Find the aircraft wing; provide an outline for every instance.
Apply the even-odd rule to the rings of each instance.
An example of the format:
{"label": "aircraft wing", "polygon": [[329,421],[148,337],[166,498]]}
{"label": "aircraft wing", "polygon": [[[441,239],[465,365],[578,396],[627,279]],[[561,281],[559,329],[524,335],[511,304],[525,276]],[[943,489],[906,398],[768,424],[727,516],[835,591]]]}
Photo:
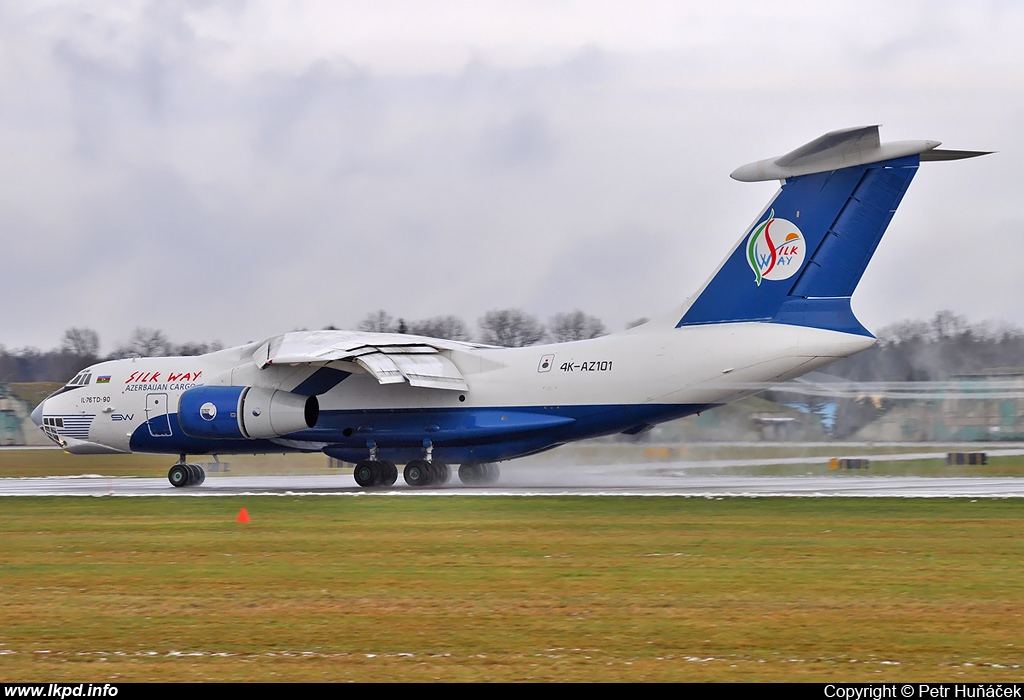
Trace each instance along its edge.
{"label": "aircraft wing", "polygon": [[401,334],[342,331],[297,331],[273,337],[261,344],[253,354],[253,360],[261,370],[271,365],[325,365],[332,362],[346,361],[356,364],[383,384],[408,382],[411,386],[462,391],[469,391],[464,378],[456,365],[441,351],[477,347],[468,343]]}

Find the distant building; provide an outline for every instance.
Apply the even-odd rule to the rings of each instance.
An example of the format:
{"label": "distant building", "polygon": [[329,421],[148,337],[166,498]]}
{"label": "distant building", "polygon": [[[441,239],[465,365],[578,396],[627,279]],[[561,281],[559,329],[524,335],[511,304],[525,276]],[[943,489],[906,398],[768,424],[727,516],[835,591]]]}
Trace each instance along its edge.
{"label": "distant building", "polygon": [[856,438],[875,441],[969,441],[1024,440],[1024,368],[997,368],[952,376],[940,395],[930,399],[898,401],[879,418],[858,431]]}
{"label": "distant building", "polygon": [[0,446],[43,445],[48,445],[52,444],[43,434],[31,420],[31,412],[36,404],[31,399],[24,396],[10,385],[0,383]]}
{"label": "distant building", "polygon": [[1024,411],[1024,368],[997,368],[951,377],[961,387],[953,392],[940,403],[941,422],[934,427],[934,433],[948,433],[948,438],[937,434],[936,439],[975,440],[1024,440],[1024,425],[1021,421]]}

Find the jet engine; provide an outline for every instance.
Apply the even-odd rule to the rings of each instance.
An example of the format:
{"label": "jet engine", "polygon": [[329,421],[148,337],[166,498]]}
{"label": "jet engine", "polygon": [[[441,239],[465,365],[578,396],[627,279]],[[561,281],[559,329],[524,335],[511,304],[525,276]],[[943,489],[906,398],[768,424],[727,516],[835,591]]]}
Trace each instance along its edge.
{"label": "jet engine", "polygon": [[179,400],[178,419],[183,432],[191,437],[217,439],[251,439],[272,438],[314,427],[319,417],[319,404],[316,396],[306,396],[284,391],[255,387],[225,386],[197,386],[183,392]]}

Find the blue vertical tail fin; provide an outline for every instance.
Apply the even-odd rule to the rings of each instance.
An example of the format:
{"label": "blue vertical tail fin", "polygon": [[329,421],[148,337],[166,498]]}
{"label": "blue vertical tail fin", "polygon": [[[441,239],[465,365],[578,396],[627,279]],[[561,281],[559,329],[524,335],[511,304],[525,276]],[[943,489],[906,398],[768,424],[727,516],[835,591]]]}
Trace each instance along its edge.
{"label": "blue vertical tail fin", "polygon": [[868,263],[922,160],[948,160],[984,154],[980,152],[934,150],[939,142],[917,141],[880,144],[877,125],[831,132],[783,156],[753,163],[735,170],[732,177],[742,181],[783,180],[782,187],[684,313],[676,327],[728,322],[755,321],[802,325],[870,336],[854,316],[849,301]]}

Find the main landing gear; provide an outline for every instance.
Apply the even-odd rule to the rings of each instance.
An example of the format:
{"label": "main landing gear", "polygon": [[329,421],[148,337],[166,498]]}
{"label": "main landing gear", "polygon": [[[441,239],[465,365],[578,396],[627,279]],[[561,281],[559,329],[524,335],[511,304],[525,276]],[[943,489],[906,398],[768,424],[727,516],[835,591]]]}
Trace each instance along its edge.
{"label": "main landing gear", "polygon": [[201,466],[193,464],[185,464],[185,454],[181,454],[178,462],[171,467],[168,473],[168,481],[175,487],[197,486],[204,483],[206,476],[205,472]]}
{"label": "main landing gear", "polygon": [[442,486],[450,480],[451,471],[447,464],[433,460],[413,460],[406,465],[403,474],[405,480],[408,485],[413,487]]}
{"label": "main landing gear", "polygon": [[356,464],[353,474],[358,485],[365,488],[370,487],[381,486],[390,487],[397,481],[398,471],[396,465],[388,461],[370,459],[361,461]]}
{"label": "main landing gear", "polygon": [[461,482],[466,485],[488,485],[496,483],[500,476],[500,470],[497,464],[480,463],[478,464],[464,464],[459,467],[458,474]]}
{"label": "main landing gear", "polygon": [[[452,469],[446,464],[433,458],[433,447],[430,441],[424,441],[424,458],[410,461],[405,467],[402,473],[406,484],[413,488],[436,487],[442,486],[449,482],[452,476]],[[369,458],[356,464],[353,473],[356,483],[362,488],[389,487],[396,483],[398,476],[398,469],[394,463],[378,458],[378,449],[374,441],[369,441],[367,446],[369,450]],[[461,482],[467,485],[486,485],[495,483],[501,474],[496,464],[463,464],[458,469],[458,475]]]}
{"label": "main landing gear", "polygon": [[408,485],[417,488],[431,486],[442,486],[450,480],[451,474],[450,468],[442,462],[433,459],[433,446],[430,440],[424,440],[423,444],[424,452],[424,459],[410,461],[406,466],[403,472],[403,477]]}
{"label": "main landing gear", "polygon": [[[403,471],[404,480],[409,485],[415,487],[440,486],[448,482],[451,476],[451,469],[445,464],[437,461],[413,460],[407,464]],[[363,488],[382,487],[390,487],[396,483],[398,476],[398,469],[392,462],[380,460],[365,460],[356,464],[353,473],[356,483]]]}
{"label": "main landing gear", "polygon": [[[403,469],[403,478],[409,486],[416,488],[443,486],[451,480],[452,469],[446,464],[436,460],[412,460]],[[393,486],[397,482],[398,472],[396,465],[389,461],[369,459],[357,462],[353,473],[356,483],[361,487],[365,488]],[[497,464],[463,464],[458,469],[458,477],[464,485],[489,485],[497,482],[501,473]]]}

